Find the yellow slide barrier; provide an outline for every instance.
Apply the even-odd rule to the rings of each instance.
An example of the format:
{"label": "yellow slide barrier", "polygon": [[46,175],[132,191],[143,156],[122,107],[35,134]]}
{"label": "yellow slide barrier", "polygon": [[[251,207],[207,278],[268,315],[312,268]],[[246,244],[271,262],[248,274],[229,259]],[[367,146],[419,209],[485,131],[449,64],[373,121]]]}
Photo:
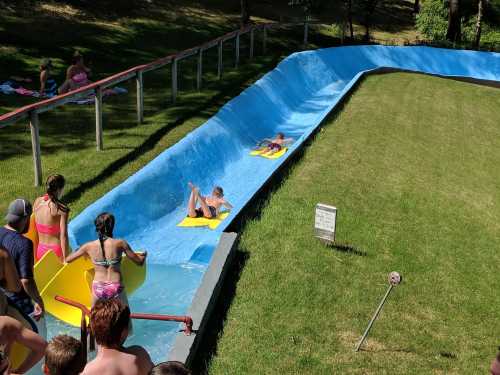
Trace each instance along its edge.
{"label": "yellow slide barrier", "polygon": [[[41,295],[45,305],[46,311],[58,319],[76,327],[80,327],[81,317],[81,311],[75,308],[55,300],[55,296],[58,295],[79,303],[84,305],[90,309],[91,305],[91,287],[94,274],[93,265],[89,258],[82,257],[69,264],[62,266],[48,283],[42,291]],[[128,295],[132,293],[143,284],[146,274],[146,265],[142,266],[138,266],[125,256],[122,261],[121,268],[125,289]],[[47,263],[48,266],[58,267],[56,265]]]}

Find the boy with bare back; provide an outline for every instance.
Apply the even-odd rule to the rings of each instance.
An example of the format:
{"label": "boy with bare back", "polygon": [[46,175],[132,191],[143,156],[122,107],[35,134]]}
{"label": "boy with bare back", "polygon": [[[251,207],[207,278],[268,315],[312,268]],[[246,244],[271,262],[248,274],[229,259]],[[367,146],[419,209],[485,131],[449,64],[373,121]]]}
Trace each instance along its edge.
{"label": "boy with bare back", "polygon": [[118,299],[101,300],[97,301],[91,311],[90,318],[90,323],[91,329],[98,347],[96,358],[87,364],[83,370],[82,375],[148,375],[153,366],[150,358],[145,349],[139,346],[124,347],[123,345],[129,333],[130,317],[130,311],[128,306],[124,304]]}
{"label": "boy with bare back", "polygon": [[[232,205],[224,199],[223,189],[219,186],[215,186],[211,195],[209,196],[201,196],[198,188],[190,182],[188,184],[191,189],[191,193],[188,204],[188,216],[192,218],[203,217],[211,219],[216,218],[219,214],[222,206],[232,210]],[[199,201],[200,206],[198,209],[196,206]]]}
{"label": "boy with bare back", "polygon": [[267,138],[260,142],[258,146],[264,146],[264,149],[267,150],[266,153],[268,156],[278,152],[287,144],[293,142],[293,138],[285,138],[285,137],[284,133],[280,132],[279,131],[274,139],[269,139]]}

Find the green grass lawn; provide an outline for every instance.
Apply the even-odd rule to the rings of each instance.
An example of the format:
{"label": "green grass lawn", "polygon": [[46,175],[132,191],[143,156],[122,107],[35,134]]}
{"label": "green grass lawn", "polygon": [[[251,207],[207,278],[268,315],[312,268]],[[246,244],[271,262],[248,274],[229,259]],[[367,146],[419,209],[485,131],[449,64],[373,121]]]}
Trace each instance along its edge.
{"label": "green grass lawn", "polygon": [[[500,281],[499,273],[500,165],[500,91],[490,88],[426,76],[399,73],[369,77],[352,96],[342,111],[327,122],[279,187],[264,204],[259,216],[247,222],[241,235],[238,257],[246,260],[234,290],[234,296],[209,368],[209,374],[471,374],[485,373],[497,349],[500,305],[496,288]],[[327,248],[313,238],[314,207],[318,201],[338,206],[337,241],[354,247],[356,251]],[[374,327],[363,351],[355,353],[354,348],[387,287],[387,274],[394,270],[401,272],[405,281],[394,292]]]}

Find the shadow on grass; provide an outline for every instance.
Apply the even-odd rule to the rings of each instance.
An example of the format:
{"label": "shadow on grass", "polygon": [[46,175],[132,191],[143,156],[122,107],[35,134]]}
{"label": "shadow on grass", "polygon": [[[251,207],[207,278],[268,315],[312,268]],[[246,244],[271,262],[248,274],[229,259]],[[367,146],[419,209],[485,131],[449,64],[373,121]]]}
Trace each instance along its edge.
{"label": "shadow on grass", "polygon": [[359,256],[368,256],[367,252],[364,251],[359,249],[353,245],[352,245],[345,243],[341,243],[335,242],[331,244],[326,244],[327,246],[328,247],[344,253],[346,253]]}

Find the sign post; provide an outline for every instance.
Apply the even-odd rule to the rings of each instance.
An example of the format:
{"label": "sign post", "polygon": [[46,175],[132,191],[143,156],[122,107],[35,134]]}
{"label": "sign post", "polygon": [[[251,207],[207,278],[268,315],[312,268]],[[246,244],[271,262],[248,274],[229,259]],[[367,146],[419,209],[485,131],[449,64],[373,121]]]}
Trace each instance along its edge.
{"label": "sign post", "polygon": [[337,213],[337,208],[333,206],[320,203],[317,203],[315,211],[315,236],[321,240],[329,244],[333,244],[335,241],[336,219]]}

